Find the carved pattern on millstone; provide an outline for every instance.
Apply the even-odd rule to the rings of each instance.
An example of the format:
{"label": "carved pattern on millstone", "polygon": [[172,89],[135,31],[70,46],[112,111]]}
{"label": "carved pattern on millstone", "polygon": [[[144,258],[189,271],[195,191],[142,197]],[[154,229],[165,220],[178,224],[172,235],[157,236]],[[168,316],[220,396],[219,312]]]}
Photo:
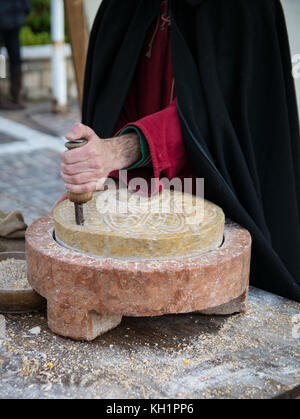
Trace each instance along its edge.
{"label": "carved pattern on millstone", "polygon": [[216,249],[222,244],[225,219],[222,209],[215,205],[199,197],[174,191],[166,190],[150,198],[141,196],[136,193],[131,193],[126,189],[116,190],[108,190],[94,194],[94,199],[84,206],[85,226],[77,226],[75,221],[73,204],[67,200],[62,203],[54,210],[55,230],[57,239],[62,244],[73,249],[97,256],[121,258],[126,259],[142,258],[149,259],[183,257],[197,255]]}
{"label": "carved pattern on millstone", "polygon": [[[206,205],[204,200],[188,194],[182,194],[178,192],[165,191],[150,198],[131,193],[124,189],[122,189],[116,193],[110,190],[102,192],[97,198],[96,205],[99,216],[94,219],[93,214],[88,214],[89,226],[93,226],[96,230],[100,228],[101,231],[115,232],[121,230],[129,234],[144,234],[145,230],[150,234],[170,234],[182,232],[191,232],[212,222],[218,217],[219,208],[212,205]],[[94,212],[93,205],[86,209]]]}

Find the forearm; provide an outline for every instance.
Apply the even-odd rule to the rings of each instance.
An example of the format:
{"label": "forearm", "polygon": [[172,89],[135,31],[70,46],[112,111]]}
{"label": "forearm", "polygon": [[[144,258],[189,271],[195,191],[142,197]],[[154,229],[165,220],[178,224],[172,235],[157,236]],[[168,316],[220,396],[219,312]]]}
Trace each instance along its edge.
{"label": "forearm", "polygon": [[62,156],[61,173],[63,181],[64,180],[67,191],[75,193],[82,193],[101,189],[106,179],[112,171],[118,171],[128,167],[141,157],[141,148],[138,134],[134,133],[125,134],[121,136],[108,139],[102,139],[89,127],[79,123],[74,125],[71,131],[66,135],[66,139],[71,141],[80,138],[87,138],[88,144],[79,149],[65,151]]}
{"label": "forearm", "polygon": [[129,167],[141,158],[141,150],[139,136],[135,132],[131,132],[112,139],[107,140],[107,146],[109,150],[109,154],[113,155],[113,170],[121,170]]}
{"label": "forearm", "polygon": [[153,171],[153,177],[160,178],[161,176],[170,178],[184,176],[188,177],[191,172],[191,168],[189,164],[185,147],[182,136],[181,127],[177,109],[177,104],[176,99],[168,107],[156,113],[147,116],[135,122],[131,122],[123,128],[123,132],[127,128],[133,126],[142,133],[148,144],[148,151],[150,151],[149,161],[151,159],[151,167]]}

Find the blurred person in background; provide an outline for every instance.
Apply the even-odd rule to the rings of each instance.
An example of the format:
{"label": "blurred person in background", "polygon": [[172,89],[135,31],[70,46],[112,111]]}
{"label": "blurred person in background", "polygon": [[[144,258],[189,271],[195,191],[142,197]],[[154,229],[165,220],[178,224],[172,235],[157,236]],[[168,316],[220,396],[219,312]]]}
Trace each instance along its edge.
{"label": "blurred person in background", "polygon": [[0,91],[0,109],[15,110],[24,109],[24,105],[22,101],[22,64],[21,57],[20,34],[21,27],[25,24],[27,14],[29,13],[31,5],[29,0],[0,0],[0,47],[4,46],[7,50],[10,64],[10,101],[5,101]]}

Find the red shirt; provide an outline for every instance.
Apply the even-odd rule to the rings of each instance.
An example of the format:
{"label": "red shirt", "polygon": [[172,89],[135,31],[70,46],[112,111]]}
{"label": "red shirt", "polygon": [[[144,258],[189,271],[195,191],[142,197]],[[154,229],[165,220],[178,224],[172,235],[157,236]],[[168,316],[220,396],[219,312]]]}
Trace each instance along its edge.
{"label": "red shirt", "polygon": [[174,177],[191,177],[191,169],[189,165],[182,137],[179,118],[177,111],[176,95],[172,68],[171,55],[170,28],[171,23],[168,14],[168,0],[162,1],[160,14],[157,20],[151,27],[148,33],[134,77],[116,127],[117,132],[129,125],[134,125],[142,131],[149,145],[152,161],[153,171],[142,168],[130,171],[130,177],[140,176],[157,178],[166,177],[170,179]]}

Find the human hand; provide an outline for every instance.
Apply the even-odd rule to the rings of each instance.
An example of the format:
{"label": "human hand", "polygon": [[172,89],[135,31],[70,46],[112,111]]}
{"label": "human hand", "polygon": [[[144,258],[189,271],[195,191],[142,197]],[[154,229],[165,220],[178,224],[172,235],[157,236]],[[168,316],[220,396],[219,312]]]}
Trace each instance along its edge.
{"label": "human hand", "polygon": [[140,158],[141,153],[139,139],[137,133],[132,133],[110,139],[100,139],[92,129],[80,123],[74,125],[72,129],[66,136],[66,140],[73,140],[83,138],[87,140],[88,144],[80,148],[66,151],[62,154],[61,173],[62,179],[64,180],[67,191],[78,194],[101,190],[107,178],[112,171],[124,169],[132,164]]}

